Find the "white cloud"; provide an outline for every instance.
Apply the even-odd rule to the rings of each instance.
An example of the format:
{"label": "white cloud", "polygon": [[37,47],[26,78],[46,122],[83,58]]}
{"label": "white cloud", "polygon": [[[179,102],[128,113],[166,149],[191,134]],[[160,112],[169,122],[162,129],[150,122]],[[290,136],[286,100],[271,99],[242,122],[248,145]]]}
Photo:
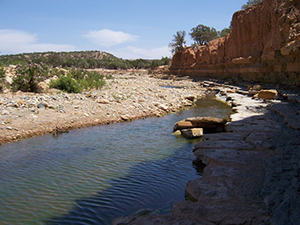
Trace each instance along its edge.
{"label": "white cloud", "polygon": [[88,32],[88,34],[82,36],[89,39],[90,40],[95,44],[102,46],[109,47],[120,44],[137,40],[140,37],[132,35],[128,33],[125,33],[121,31],[114,31],[107,29],[103,29],[101,30]]}
{"label": "white cloud", "polygon": [[32,52],[55,51],[68,51],[75,50],[75,47],[71,45],[59,44],[43,43],[39,43],[37,42],[37,38],[35,34],[31,34],[23,31],[18,30],[0,29],[0,53],[3,54],[12,54],[17,53]]}
{"label": "white cloud", "polygon": [[169,47],[167,46],[156,48],[149,49],[133,47],[134,46],[129,46],[127,47],[122,49],[118,49],[112,52],[115,56],[126,59],[135,59],[139,58],[148,59],[159,59],[163,57],[171,57],[171,53]]}

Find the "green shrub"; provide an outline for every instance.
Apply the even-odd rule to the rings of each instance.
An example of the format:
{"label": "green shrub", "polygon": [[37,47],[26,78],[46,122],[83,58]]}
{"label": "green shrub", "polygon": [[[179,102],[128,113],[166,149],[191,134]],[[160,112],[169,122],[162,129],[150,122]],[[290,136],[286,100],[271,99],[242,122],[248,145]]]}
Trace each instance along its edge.
{"label": "green shrub", "polygon": [[4,68],[0,68],[0,93],[2,91],[4,86],[5,86],[6,82],[5,73],[5,69]]}
{"label": "green shrub", "polygon": [[17,91],[20,90],[26,92],[38,92],[38,83],[46,79],[48,75],[48,70],[46,66],[42,64],[41,65],[36,63],[29,62],[28,64],[20,65],[19,64],[16,68],[16,75],[13,77],[12,88],[13,91]]}
{"label": "green shrub", "polygon": [[62,76],[55,80],[52,80],[50,83],[50,88],[56,88],[69,93],[78,93],[82,91],[82,90],[80,86],[77,81],[72,78],[70,73],[68,73],[67,76]]}
{"label": "green shrub", "polygon": [[104,76],[96,72],[91,72],[85,71],[78,69],[73,69],[66,75],[68,76],[62,76],[57,79],[58,80],[52,81],[51,80],[50,87],[55,88],[71,93],[78,93],[82,91],[83,90],[89,90],[94,88],[98,89],[102,89],[100,88],[105,85],[105,81],[103,80]]}
{"label": "green shrub", "polygon": [[105,81],[103,80],[104,76],[103,75],[98,73],[94,71],[92,72],[86,72],[83,79],[79,80],[79,82],[82,88],[85,89],[93,89],[91,88],[101,89],[101,87],[105,85]]}
{"label": "green shrub", "polygon": [[84,79],[85,74],[84,70],[75,68],[71,68],[71,70],[69,72],[73,79],[74,78],[76,80],[80,80]]}

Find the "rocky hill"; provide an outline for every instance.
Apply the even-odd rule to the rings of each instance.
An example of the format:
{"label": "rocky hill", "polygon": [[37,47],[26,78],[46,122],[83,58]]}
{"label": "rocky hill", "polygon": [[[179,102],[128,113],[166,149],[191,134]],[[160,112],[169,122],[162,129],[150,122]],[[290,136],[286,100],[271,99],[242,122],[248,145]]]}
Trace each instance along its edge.
{"label": "rocky hill", "polygon": [[169,65],[170,59],[167,57],[162,57],[162,59],[134,59],[132,60],[119,58],[109,53],[101,51],[75,51],[73,52],[48,52],[26,53],[19,54],[13,55],[0,55],[0,67],[6,67],[10,65],[23,64],[27,64],[30,60],[36,63],[43,63],[55,67],[74,67],[86,69],[102,68],[111,69],[129,69],[133,68],[140,69],[144,68],[149,69],[153,69],[160,66],[165,65]]}
{"label": "rocky hill", "polygon": [[2,60],[9,58],[16,58],[20,59],[24,57],[25,58],[29,58],[34,59],[40,57],[58,56],[61,57],[69,59],[70,58],[84,59],[88,58],[101,59],[109,59],[111,60],[118,59],[118,58],[109,53],[104,52],[94,50],[96,51],[83,51],[63,52],[42,52],[26,53],[11,55],[1,55],[0,58]]}
{"label": "rocky hill", "polygon": [[232,21],[232,29],[231,33],[224,37],[211,41],[206,46],[188,47],[174,55],[170,69],[170,72],[174,74],[187,75],[199,77],[211,77],[242,80],[256,82],[270,82],[280,84],[300,86],[300,0],[266,0],[261,3],[247,9],[236,12],[233,16]]}

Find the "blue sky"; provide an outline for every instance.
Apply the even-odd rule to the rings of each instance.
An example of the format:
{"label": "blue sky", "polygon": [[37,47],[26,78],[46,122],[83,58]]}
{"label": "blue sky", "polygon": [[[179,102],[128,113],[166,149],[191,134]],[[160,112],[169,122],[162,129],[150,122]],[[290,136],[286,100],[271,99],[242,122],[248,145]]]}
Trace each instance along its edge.
{"label": "blue sky", "polygon": [[[241,7],[247,0],[175,0],[59,0],[0,0],[0,55],[30,52],[96,50],[109,52],[120,58],[132,59],[139,58],[159,58],[171,55],[168,45],[177,31],[184,30],[189,33],[192,28],[200,24],[213,27],[219,30],[229,26],[233,13],[241,9]],[[191,44],[191,40],[187,34],[187,44]]]}

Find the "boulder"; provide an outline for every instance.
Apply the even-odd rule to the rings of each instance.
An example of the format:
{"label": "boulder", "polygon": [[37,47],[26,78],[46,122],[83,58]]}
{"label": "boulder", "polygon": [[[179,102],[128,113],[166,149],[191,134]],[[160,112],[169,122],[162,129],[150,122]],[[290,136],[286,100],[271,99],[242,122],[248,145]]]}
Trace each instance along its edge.
{"label": "boulder", "polygon": [[39,82],[37,86],[38,86],[38,92],[41,93],[45,92],[48,88],[49,90],[49,86],[46,82],[42,81],[43,82]]}
{"label": "boulder", "polygon": [[224,131],[225,124],[227,123],[227,120],[222,118],[210,117],[194,117],[192,118],[187,118],[186,121],[188,121],[192,123],[193,127],[198,128],[203,128],[205,133],[217,132],[221,132]]}
{"label": "boulder", "polygon": [[264,99],[274,99],[278,94],[277,90],[262,90],[258,92],[257,97],[257,98]]}
{"label": "boulder", "polygon": [[254,85],[254,86],[249,88],[248,91],[249,95],[253,95],[257,94],[261,89],[262,91],[262,86],[260,85]]}
{"label": "boulder", "polygon": [[181,135],[181,132],[182,131],[178,130],[172,133],[174,134],[172,135],[179,136]]}
{"label": "boulder", "polygon": [[193,124],[189,121],[180,121],[176,123],[175,124],[173,129],[174,133],[175,131],[184,129],[193,128]]}
{"label": "boulder", "polygon": [[102,104],[108,104],[111,102],[109,100],[102,98],[98,98],[96,101],[97,103]]}
{"label": "boulder", "polygon": [[185,129],[181,130],[182,137],[183,136],[187,138],[198,138],[203,136],[203,128],[193,128],[189,129]]}
{"label": "boulder", "polygon": [[224,131],[225,124],[227,123],[227,120],[225,119],[213,117],[195,117],[191,118],[188,118],[183,121],[181,121],[177,122],[174,126],[173,131],[185,129],[196,128],[203,128],[205,133],[220,132]]}

